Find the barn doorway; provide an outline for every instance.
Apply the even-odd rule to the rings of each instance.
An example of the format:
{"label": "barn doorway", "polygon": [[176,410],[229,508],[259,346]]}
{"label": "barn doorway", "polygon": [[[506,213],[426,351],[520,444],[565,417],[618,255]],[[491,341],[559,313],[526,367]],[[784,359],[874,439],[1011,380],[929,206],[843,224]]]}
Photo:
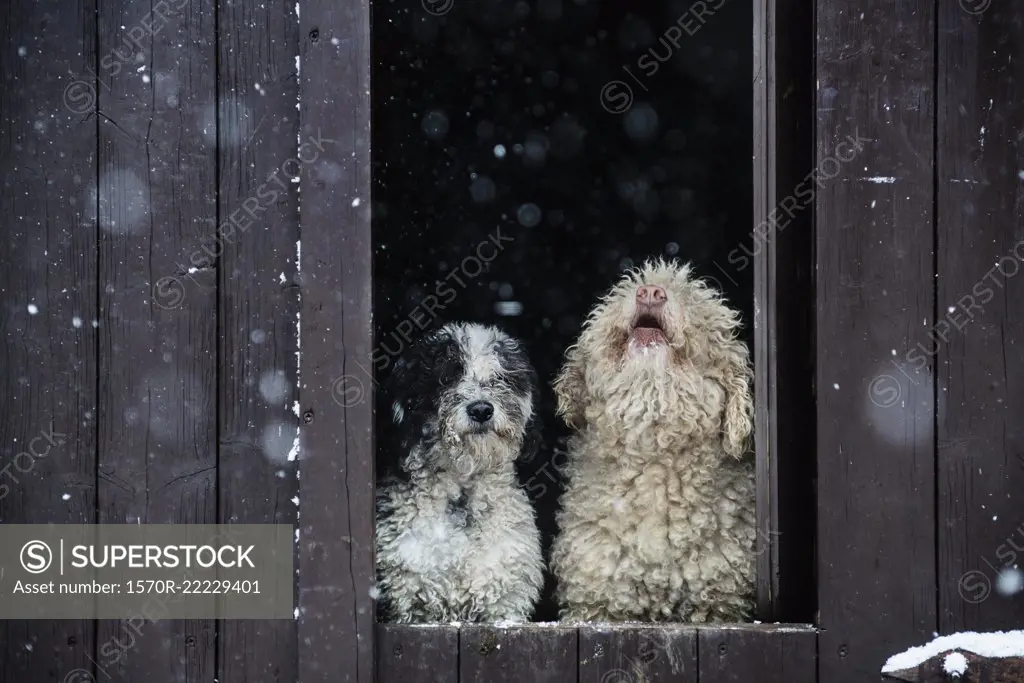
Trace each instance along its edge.
{"label": "barn doorway", "polygon": [[[743,316],[743,341],[754,347],[754,282],[758,246],[752,237],[754,81],[753,9],[743,4],[722,1],[652,0],[624,5],[585,0],[404,1],[375,3],[372,8],[372,72],[374,307],[375,348],[401,348],[403,340],[448,322],[463,320],[496,325],[525,342],[541,379],[544,444],[539,455],[519,473],[536,506],[546,552],[554,533],[560,480],[550,463],[565,451],[566,427],[556,417],[551,383],[587,312],[624,270],[657,256],[692,262],[698,274],[715,284]],[[413,313],[441,282],[449,282],[456,291],[427,317]],[[502,237],[500,253],[484,264],[473,256],[476,246],[497,234]],[[541,621],[557,619],[550,576],[536,618]],[[388,426],[389,407],[377,403],[377,435]]]}

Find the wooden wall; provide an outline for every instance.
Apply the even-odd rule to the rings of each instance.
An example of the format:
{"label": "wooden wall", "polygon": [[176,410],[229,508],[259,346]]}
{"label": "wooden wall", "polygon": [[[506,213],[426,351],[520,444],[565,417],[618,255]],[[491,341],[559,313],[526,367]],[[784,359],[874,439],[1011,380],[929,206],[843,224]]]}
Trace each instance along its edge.
{"label": "wooden wall", "polygon": [[816,634],[813,628],[772,625],[717,628],[696,628],[688,626],[593,625],[576,627],[562,623],[501,628],[487,625],[437,626],[379,625],[377,637],[377,670],[379,683],[414,681],[418,683],[512,683],[526,680],[541,683],[726,683],[814,683],[816,679]]}
{"label": "wooden wall", "polygon": [[1024,593],[1006,594],[1013,582],[1009,568],[1024,570],[1024,419],[1024,276],[1018,277],[1024,269],[1024,7],[1017,3],[964,2],[940,2],[938,15],[937,74],[938,91],[936,168],[937,336],[937,433],[938,625],[941,632],[1019,628],[1024,621]]}
{"label": "wooden wall", "polygon": [[297,525],[296,619],[276,621],[154,620],[132,630],[125,621],[0,621],[0,681],[254,682],[368,680],[372,677],[372,400],[342,406],[332,389],[356,358],[370,357],[368,4],[223,1],[43,0],[18,4],[2,14],[0,144],[4,177],[0,191],[4,267],[0,269],[5,358],[0,363],[0,484],[0,523],[275,523]]}
{"label": "wooden wall", "polygon": [[[1014,279],[1024,259],[1022,109],[1024,6],[980,0],[913,0],[901,3],[822,0],[817,1],[817,165],[827,179],[817,197],[817,362],[820,678],[831,683],[872,680],[888,655],[931,639],[932,632],[999,629],[1021,624],[1024,613],[1021,595],[1008,595],[1013,576],[1004,570],[1018,560],[1012,543],[1024,548],[1020,411],[1024,395],[1020,382],[1021,279]],[[866,137],[865,150],[832,174],[823,173],[846,135]]]}
{"label": "wooden wall", "polygon": [[[5,13],[0,65],[3,82],[0,110],[0,158],[3,168],[0,213],[4,234],[0,286],[5,353],[0,364],[0,445],[1,449],[0,523],[90,523],[97,519],[98,391],[98,354],[104,340],[98,327],[100,296],[106,281],[99,273],[97,229],[98,127],[96,117],[76,112],[90,111],[95,101],[95,83],[86,70],[96,62],[96,2],[92,0],[50,0]],[[91,671],[96,642],[93,624],[88,621],[0,621],[0,680],[60,681],[71,670]],[[76,81],[67,74],[85,74],[88,81]]]}
{"label": "wooden wall", "polygon": [[[819,638],[806,629],[379,627],[374,658],[371,400],[360,362],[370,353],[369,3],[272,4],[168,0],[146,8],[124,0],[39,0],[2,15],[0,131],[4,361],[0,366],[0,523],[279,522],[299,527],[296,622],[157,622],[138,633],[128,654],[112,661],[107,644],[126,633],[123,621],[0,622],[0,681],[290,681],[398,679],[475,680],[621,680],[810,681],[873,681],[886,656],[942,632],[1019,627],[1024,611],[1010,568],[1024,563],[1024,451],[1022,371],[1024,224],[1024,7],[987,0],[910,0],[902,3],[817,0],[815,172],[817,587]],[[801,177],[780,171],[758,191],[766,208]],[[791,236],[773,269],[799,268],[800,242]],[[800,113],[773,83],[762,94],[788,116]],[[779,124],[799,139],[801,127],[776,120],[763,149],[778,143]],[[770,443],[799,443],[796,420]],[[772,387],[776,402],[793,389]]]}

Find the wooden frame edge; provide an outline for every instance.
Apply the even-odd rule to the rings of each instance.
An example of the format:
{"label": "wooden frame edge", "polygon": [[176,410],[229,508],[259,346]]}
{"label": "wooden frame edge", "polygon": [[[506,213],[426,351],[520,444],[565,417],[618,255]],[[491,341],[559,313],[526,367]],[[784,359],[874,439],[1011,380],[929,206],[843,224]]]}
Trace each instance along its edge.
{"label": "wooden frame edge", "polygon": [[[772,516],[770,434],[772,430],[767,377],[768,362],[768,331],[767,320],[769,297],[768,286],[769,276],[767,259],[759,251],[754,258],[754,322],[755,416],[754,439],[756,463],[756,514],[758,526],[756,553],[756,601],[758,617],[770,620],[774,615],[774,596],[777,584],[775,549],[769,533]],[[769,145],[768,96],[769,47],[768,32],[771,18],[769,12],[773,0],[754,0],[753,5],[753,211],[753,225],[759,226],[768,214]]]}
{"label": "wooden frame edge", "polygon": [[[374,680],[375,603],[371,595],[374,582],[374,459],[372,349],[372,248],[370,222],[370,11],[368,0],[338,4],[327,0],[311,0],[302,4],[300,19],[299,93],[301,182],[300,227],[300,388],[301,427],[300,474],[298,548],[298,671],[302,683],[369,682]],[[303,143],[317,139],[321,157],[310,162],[301,152]],[[324,165],[342,179],[334,184],[322,181]]]}
{"label": "wooden frame edge", "polygon": [[755,439],[757,490],[757,612],[761,620],[811,622],[815,609],[814,598],[804,598],[806,585],[814,579],[813,468],[815,453],[814,415],[813,290],[813,204],[779,212],[780,203],[789,198],[813,167],[813,15],[810,8],[796,0],[755,0],[753,21],[754,61],[753,99],[754,229],[753,233],[754,291]]}

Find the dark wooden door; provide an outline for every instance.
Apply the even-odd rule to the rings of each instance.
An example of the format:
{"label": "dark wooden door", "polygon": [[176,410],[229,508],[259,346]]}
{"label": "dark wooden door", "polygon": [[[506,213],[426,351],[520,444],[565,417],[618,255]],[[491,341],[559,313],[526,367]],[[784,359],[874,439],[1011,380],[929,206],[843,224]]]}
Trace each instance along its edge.
{"label": "dark wooden door", "polygon": [[2,15],[0,125],[4,357],[0,423],[0,523],[276,523],[296,526],[296,619],[275,621],[6,621],[0,624],[0,681],[105,682],[370,680],[372,673],[372,384],[360,400],[348,402],[337,388],[359,358],[370,358],[368,5],[165,1],[151,3],[42,0],[9,7]]}

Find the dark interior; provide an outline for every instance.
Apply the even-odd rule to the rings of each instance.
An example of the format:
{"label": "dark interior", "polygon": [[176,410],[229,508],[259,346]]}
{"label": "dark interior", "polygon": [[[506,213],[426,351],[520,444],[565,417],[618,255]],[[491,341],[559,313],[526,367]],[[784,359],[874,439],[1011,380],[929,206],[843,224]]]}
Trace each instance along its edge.
{"label": "dark interior", "polygon": [[[542,381],[545,446],[520,474],[537,508],[546,549],[555,530],[554,515],[560,488],[552,461],[563,448],[567,430],[555,416],[551,382],[586,313],[623,270],[657,255],[693,262],[699,274],[715,282],[744,317],[744,339],[752,345],[753,263],[749,257],[752,208],[752,10],[745,3],[712,1],[662,0],[616,3],[593,0],[380,0],[373,5],[372,40],[374,319],[376,342],[395,348],[395,330],[427,295],[497,230],[509,241],[481,274],[463,280],[455,298],[425,329],[460,319],[498,325],[525,342]],[[557,618],[550,579],[535,619],[543,621]]]}

